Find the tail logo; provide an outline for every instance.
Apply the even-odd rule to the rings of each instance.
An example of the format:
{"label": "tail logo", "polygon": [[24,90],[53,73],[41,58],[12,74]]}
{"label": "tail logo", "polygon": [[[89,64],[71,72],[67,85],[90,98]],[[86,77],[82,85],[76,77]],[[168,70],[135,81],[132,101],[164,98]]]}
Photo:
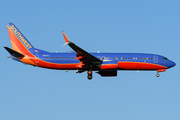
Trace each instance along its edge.
{"label": "tail logo", "polygon": [[29,49],[33,47],[26,41],[24,37],[14,25],[11,25],[10,28],[12,31],[22,43],[27,49]]}

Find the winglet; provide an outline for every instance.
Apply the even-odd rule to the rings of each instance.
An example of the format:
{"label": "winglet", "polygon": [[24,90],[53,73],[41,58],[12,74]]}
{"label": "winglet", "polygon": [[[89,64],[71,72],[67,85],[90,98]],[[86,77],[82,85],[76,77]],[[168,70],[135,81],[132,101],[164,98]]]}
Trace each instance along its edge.
{"label": "winglet", "polygon": [[70,43],[71,41],[70,40],[65,33],[66,32],[62,32],[66,43],[62,46],[64,46]]}

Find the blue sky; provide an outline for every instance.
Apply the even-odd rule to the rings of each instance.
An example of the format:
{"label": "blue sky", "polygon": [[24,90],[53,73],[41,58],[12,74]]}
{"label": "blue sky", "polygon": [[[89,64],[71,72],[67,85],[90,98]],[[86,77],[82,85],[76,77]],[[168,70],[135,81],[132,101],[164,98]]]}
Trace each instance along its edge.
{"label": "blue sky", "polygon": [[[25,1],[19,1],[7,0],[0,3],[0,16],[1,14],[0,27],[1,60],[0,67],[0,119],[5,120],[51,120],[49,119],[58,120],[108,120],[112,119],[117,120],[121,119],[126,120],[157,120],[161,119],[166,120],[172,119],[179,120],[180,116],[179,112],[180,110],[180,97],[179,54],[180,46],[179,38],[180,18],[179,14],[180,10],[179,6],[180,2],[177,0],[150,0],[128,0],[124,1],[120,0],[93,0],[89,1],[77,0],[61,0],[41,1],[37,0]],[[160,78],[156,78],[156,71],[153,72],[119,71],[117,77],[104,78],[93,72],[93,79],[89,81],[86,73],[76,74],[74,70],[67,73],[63,71],[45,69],[22,64],[7,58],[9,55],[3,46],[11,47],[8,32],[6,26],[6,22],[13,22],[33,45],[38,48],[52,52],[60,52],[73,51],[69,46],[63,47],[64,41],[61,31],[64,30],[70,39],[79,46],[89,52],[114,52],[147,53],[153,53],[165,56],[177,63],[176,66],[160,74]]]}

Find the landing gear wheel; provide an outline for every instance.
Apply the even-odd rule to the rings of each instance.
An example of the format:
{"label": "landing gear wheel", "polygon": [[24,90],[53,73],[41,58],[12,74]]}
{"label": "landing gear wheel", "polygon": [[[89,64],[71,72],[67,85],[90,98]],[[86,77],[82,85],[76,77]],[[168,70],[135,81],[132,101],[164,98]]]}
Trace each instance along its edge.
{"label": "landing gear wheel", "polygon": [[87,78],[90,80],[92,79],[92,73],[90,76],[89,74]]}
{"label": "landing gear wheel", "polygon": [[155,75],[158,77],[161,75],[158,73]]}
{"label": "landing gear wheel", "polygon": [[91,70],[87,72],[88,74],[87,78],[90,80],[92,79],[92,71]]}

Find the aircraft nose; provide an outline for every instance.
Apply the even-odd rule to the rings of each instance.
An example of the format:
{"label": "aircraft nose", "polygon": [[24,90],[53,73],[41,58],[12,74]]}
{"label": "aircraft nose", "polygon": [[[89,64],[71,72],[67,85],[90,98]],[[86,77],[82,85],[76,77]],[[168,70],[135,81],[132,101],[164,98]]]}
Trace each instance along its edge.
{"label": "aircraft nose", "polygon": [[170,61],[170,67],[168,68],[170,68],[176,65],[176,63],[172,61]]}

